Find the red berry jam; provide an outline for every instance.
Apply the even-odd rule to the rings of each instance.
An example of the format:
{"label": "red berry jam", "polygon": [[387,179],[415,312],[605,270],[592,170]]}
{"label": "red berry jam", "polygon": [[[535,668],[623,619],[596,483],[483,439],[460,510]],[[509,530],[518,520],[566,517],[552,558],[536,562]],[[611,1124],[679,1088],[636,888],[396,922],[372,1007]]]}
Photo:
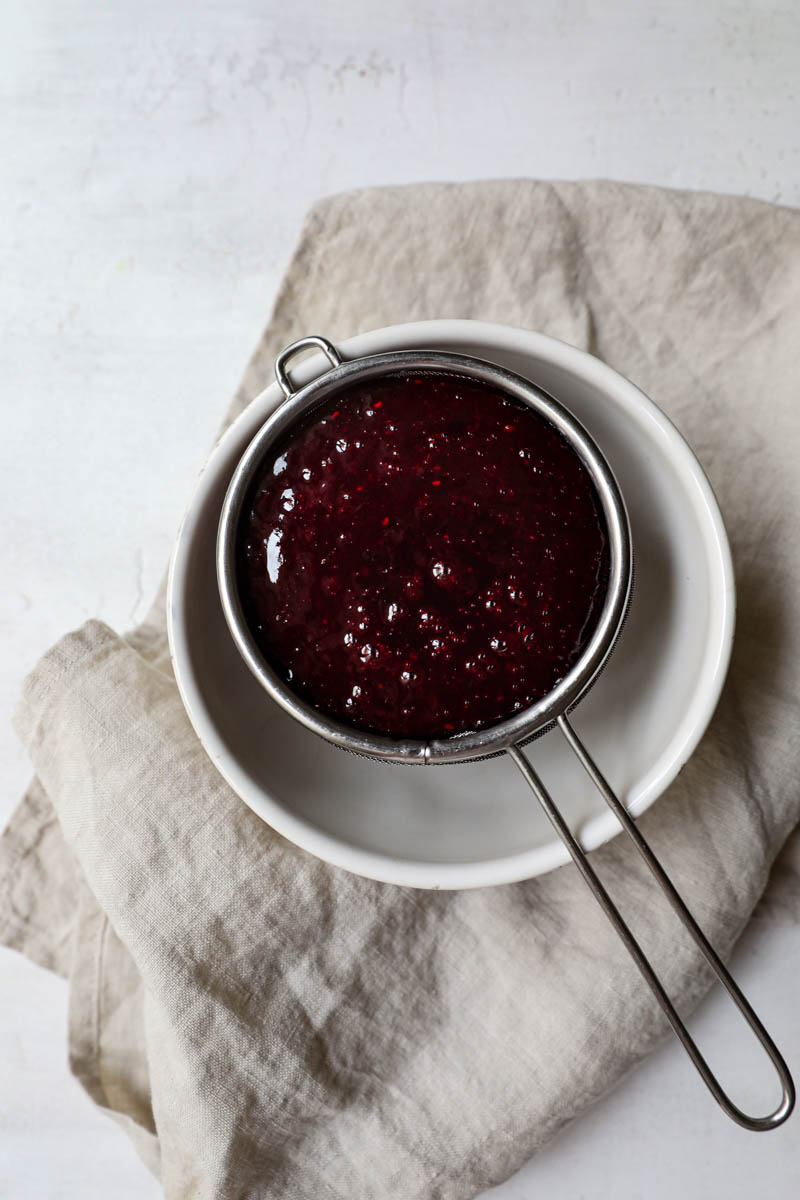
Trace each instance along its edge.
{"label": "red berry jam", "polygon": [[607,588],[609,561],[607,528],[595,487],[581,460],[556,428],[521,402],[483,383],[438,371],[355,383],[304,419],[267,454],[242,513],[237,550],[238,583],[246,618],[264,656],[293,690],[318,709],[349,725],[391,736],[432,739],[478,730],[514,715],[546,695],[577,660],[595,628]]}

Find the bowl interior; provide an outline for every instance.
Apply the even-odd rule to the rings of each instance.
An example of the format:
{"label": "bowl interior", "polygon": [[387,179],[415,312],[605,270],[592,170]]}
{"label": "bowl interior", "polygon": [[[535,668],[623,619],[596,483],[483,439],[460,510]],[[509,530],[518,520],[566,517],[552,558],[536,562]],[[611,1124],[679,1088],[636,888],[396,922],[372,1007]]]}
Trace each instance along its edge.
{"label": "bowl interior", "polygon": [[[274,384],[251,405],[219,443],[200,478],[179,535],[170,575],[169,628],[176,675],[190,718],[219,769],[250,806],[284,836],[333,863],[375,878],[416,886],[471,887],[525,878],[562,864],[567,855],[507,758],[441,768],[388,766],[341,752],[298,724],[269,699],[241,659],[225,623],[217,589],[215,555],[217,523],[228,482],[243,451],[282,394]],[[612,659],[574,714],[574,724],[628,807],[637,814],[647,807],[673,778],[692,751],[712,714],[727,667],[733,626],[733,584],[727,540],[713,495],[692,453],[665,417],[632,385],[591,357],[544,336],[472,322],[428,322],[362,335],[340,345],[346,357],[396,348],[439,348],[473,355],[504,364],[553,393],[586,427],[607,457],[627,503],[636,553],[636,585],[629,617]],[[617,825],[556,732],[550,732],[527,750],[583,844],[589,849],[617,833]],[[293,373],[302,383],[323,367],[319,360],[294,367]]]}

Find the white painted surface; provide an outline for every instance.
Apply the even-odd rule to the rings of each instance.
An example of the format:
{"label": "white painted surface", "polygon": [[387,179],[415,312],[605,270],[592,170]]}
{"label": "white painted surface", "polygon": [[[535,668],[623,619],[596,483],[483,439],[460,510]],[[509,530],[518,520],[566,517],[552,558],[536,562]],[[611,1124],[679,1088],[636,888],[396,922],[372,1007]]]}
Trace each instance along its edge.
{"label": "white painted surface", "polygon": [[[324,192],[368,184],[487,176],[606,177],[746,193],[789,204],[800,204],[800,8],[773,0],[597,0],[426,1],[401,7],[345,0],[336,5],[233,0],[2,0],[0,48],[1,346],[4,436],[0,443],[4,569],[0,698],[1,818],[9,814],[29,772],[7,722],[25,669],[61,632],[94,614],[124,628],[142,616],[165,564],[183,503],[268,309],[309,201]],[[797,1124],[762,1138],[740,1132],[718,1116],[674,1047],[666,1047],[496,1196],[602,1200],[795,1197],[800,1190]],[[64,985],[6,951],[0,982],[0,1197],[20,1198],[154,1197],[159,1194],[119,1129],[95,1111],[66,1072]],[[735,962],[780,1043],[800,1063],[800,1025],[794,1012],[800,932],[792,925],[755,927]],[[739,1051],[738,1028],[718,997],[706,1007],[698,1025],[713,1032],[720,1060]]]}

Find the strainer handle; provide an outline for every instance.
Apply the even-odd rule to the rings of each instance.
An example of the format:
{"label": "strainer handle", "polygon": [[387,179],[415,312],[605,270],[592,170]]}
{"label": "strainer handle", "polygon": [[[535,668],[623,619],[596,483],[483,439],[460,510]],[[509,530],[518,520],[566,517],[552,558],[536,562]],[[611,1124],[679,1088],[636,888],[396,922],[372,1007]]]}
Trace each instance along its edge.
{"label": "strainer handle", "polygon": [[568,744],[633,843],[692,939],[764,1048],[776,1071],[782,1086],[782,1100],[773,1112],[763,1117],[751,1117],[741,1111],[729,1098],[714,1075],[677,1012],[644,952],[614,904],[535,770],[518,745],[506,750],[520,770],[584,879],[624,944],[713,1097],[731,1119],[748,1130],[765,1131],[781,1125],[791,1114],[795,1103],[795,1087],[786,1063],[758,1017],[721,960],[704,935],[637,826],[613,791],[565,716],[560,716],[557,723]]}

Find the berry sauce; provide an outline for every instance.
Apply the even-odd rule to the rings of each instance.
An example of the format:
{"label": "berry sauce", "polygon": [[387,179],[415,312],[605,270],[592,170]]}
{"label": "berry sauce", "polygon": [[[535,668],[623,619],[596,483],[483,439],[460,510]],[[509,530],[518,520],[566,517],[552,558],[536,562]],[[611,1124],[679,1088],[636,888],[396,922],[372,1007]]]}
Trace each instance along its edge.
{"label": "berry sauce", "polygon": [[555,427],[521,402],[484,383],[439,371],[355,383],[298,423],[265,457],[243,509],[237,544],[238,584],[245,616],[263,655],[293,690],[313,706],[344,723],[388,736],[433,739],[479,730],[510,717],[545,696],[576,662],[597,625],[607,588],[610,561],[607,528],[598,495],[582,461]]}

